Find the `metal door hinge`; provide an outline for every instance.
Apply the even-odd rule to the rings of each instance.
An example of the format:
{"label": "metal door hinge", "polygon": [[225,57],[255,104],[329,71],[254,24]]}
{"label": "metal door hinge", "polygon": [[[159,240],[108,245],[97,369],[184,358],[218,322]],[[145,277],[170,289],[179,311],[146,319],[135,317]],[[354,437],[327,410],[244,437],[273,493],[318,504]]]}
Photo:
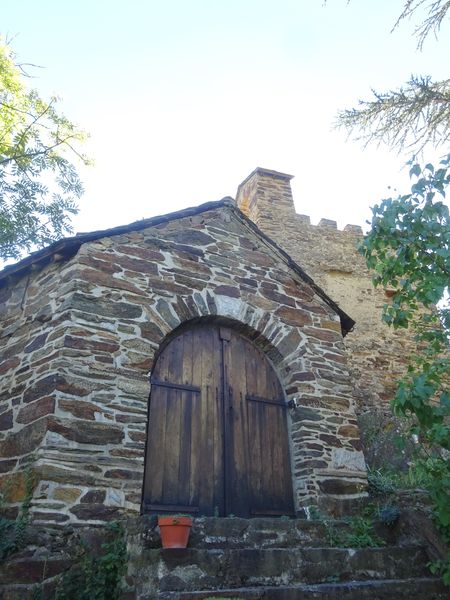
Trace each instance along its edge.
{"label": "metal door hinge", "polygon": [[296,409],[300,407],[300,399],[297,397],[295,397],[290,400],[289,400],[287,404],[289,408],[294,409]]}

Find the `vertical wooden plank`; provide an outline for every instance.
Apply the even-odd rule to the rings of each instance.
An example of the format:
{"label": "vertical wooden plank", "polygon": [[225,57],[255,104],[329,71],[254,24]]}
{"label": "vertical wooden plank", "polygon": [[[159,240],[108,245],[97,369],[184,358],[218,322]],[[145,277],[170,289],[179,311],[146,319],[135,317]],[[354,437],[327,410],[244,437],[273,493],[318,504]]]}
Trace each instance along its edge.
{"label": "vertical wooden plank", "polygon": [[149,417],[150,421],[148,430],[150,433],[147,443],[147,451],[145,465],[145,487],[143,497],[144,503],[158,503],[162,502],[164,470],[165,440],[165,430],[167,393],[165,389],[154,387],[151,392],[151,396],[150,413]]}
{"label": "vertical wooden plank", "polygon": [[[274,437],[275,441],[274,452],[274,471],[276,471],[276,476],[275,480],[276,488],[275,501],[277,506],[285,507],[286,514],[293,514],[294,509],[293,502],[293,495],[289,443],[288,436],[287,417],[287,413],[286,409],[274,407],[277,414],[274,417]],[[274,398],[284,399],[283,391],[277,376],[272,369],[271,378],[274,392]]]}
{"label": "vertical wooden plank", "polygon": [[213,513],[223,516],[225,513],[225,458],[224,454],[225,436],[224,409],[224,400],[222,390],[222,343],[220,337],[218,328],[214,327],[211,331],[211,343],[213,360],[211,365],[212,373],[211,385],[208,406],[208,422],[211,428],[212,436],[213,462],[212,496],[213,500]]}
{"label": "vertical wooden plank", "polygon": [[208,417],[209,393],[212,372],[209,368],[211,361],[210,357],[211,349],[205,327],[199,326],[195,328],[194,337],[194,351],[196,355],[195,366],[193,370],[194,376],[194,384],[201,386],[201,397],[197,412],[198,426],[195,438],[195,450],[197,454],[196,459],[197,466],[192,483],[197,489],[198,503],[201,514],[210,514],[212,499],[210,491],[210,483],[212,476],[212,469],[211,462],[207,453],[209,437],[207,418]]}
{"label": "vertical wooden plank", "polygon": [[[146,457],[145,462],[145,473],[144,477],[145,483],[143,498],[144,503],[153,503],[157,504],[162,501],[163,493],[164,464],[165,446],[165,428],[167,396],[167,390],[155,386],[151,388],[149,402],[149,412],[148,417],[149,421],[147,429],[148,436]],[[168,357],[164,350],[158,358],[154,368],[153,377],[158,380],[166,381],[168,370]]]}
{"label": "vertical wooden plank", "polygon": [[[261,493],[262,485],[261,476],[262,470],[260,465],[261,455],[261,443],[260,428],[258,422],[258,406],[252,402],[246,401],[247,405],[248,425],[249,470],[249,508],[250,512],[254,508]],[[256,357],[252,348],[245,352],[246,393],[246,395],[256,396],[257,392],[257,376]]]}
{"label": "vertical wooden plank", "polygon": [[[275,449],[277,442],[274,432],[275,427],[271,417],[274,412],[271,406],[262,404],[264,440],[265,460],[265,468],[263,472],[265,477],[264,485],[265,491],[268,497],[268,502],[267,506],[271,511],[275,508],[274,504],[276,492],[276,471],[278,467],[282,469],[282,465],[275,465]],[[271,399],[272,394],[270,388],[270,375],[269,370],[271,367],[265,357],[263,357],[259,364],[261,374],[259,378],[261,385],[261,396],[267,399]]]}
{"label": "vertical wooden plank", "polygon": [[[183,391],[179,393],[180,429],[179,467],[178,478],[178,503],[186,506],[190,504],[190,486],[192,455],[191,441],[192,433],[192,428],[195,424],[192,418],[193,403],[194,399],[193,392]],[[181,384],[192,385],[193,352],[192,351],[192,330],[187,330],[180,337],[180,341],[181,355],[180,360]]]}
{"label": "vertical wooden plank", "polygon": [[[189,488],[189,504],[199,506],[200,502],[200,490],[202,474],[201,462],[202,458],[202,442],[203,430],[202,415],[203,389],[200,394],[192,394],[191,399],[192,428],[191,439],[190,471]],[[189,346],[185,346],[185,351],[189,351],[192,357],[191,384],[201,388],[201,368],[202,354],[201,347],[199,343],[199,333],[197,328],[190,330],[190,342]]]}
{"label": "vertical wooden plank", "polygon": [[200,326],[195,329],[193,351],[196,355],[196,359],[194,373],[194,380],[201,388],[201,398],[196,413],[197,424],[196,437],[196,463],[195,482],[192,483],[197,487],[198,504],[202,514],[211,514],[212,497],[211,484],[210,484],[212,477],[210,456],[208,454],[208,438],[209,434],[207,420],[209,400],[208,394],[212,373],[210,367],[212,363],[212,359],[210,355],[211,347],[209,341],[208,329],[203,326]]}
{"label": "vertical wooden plank", "polygon": [[179,391],[180,415],[180,435],[179,466],[177,486],[178,488],[178,504],[187,506],[191,504],[190,497],[190,483],[191,475],[192,455],[191,438],[193,425],[192,410],[194,399],[194,394],[189,391]]}
{"label": "vertical wooden plank", "polygon": [[[266,414],[265,405],[257,402],[255,408],[258,412],[258,424],[260,432],[261,446],[258,466],[261,470],[261,485],[260,494],[258,498],[258,509],[261,510],[270,506],[271,502],[271,485],[270,481],[272,476],[271,469],[271,448],[268,442],[268,433],[267,429],[269,425],[266,421]],[[255,351],[256,376],[256,396],[262,398],[267,398],[266,379],[266,361],[262,362],[260,354]]]}
{"label": "vertical wooden plank", "polygon": [[[163,495],[165,503],[170,504],[179,504],[179,481],[180,457],[182,452],[180,435],[182,419],[182,391],[175,389],[169,391],[167,398],[166,430],[165,437],[166,441],[165,452],[163,490]],[[180,385],[184,382],[182,381],[183,369],[183,337],[181,334],[171,341],[167,347],[168,355],[168,381]]]}
{"label": "vertical wooden plank", "polygon": [[248,516],[250,503],[249,497],[248,434],[246,403],[247,384],[246,379],[245,359],[248,348],[247,342],[237,332],[232,332],[228,344],[227,342],[227,356],[226,354],[230,408],[229,416],[230,428],[230,470],[232,479],[230,483],[232,503],[230,509],[232,513],[242,516]]}
{"label": "vertical wooden plank", "polygon": [[221,391],[222,395],[221,402],[221,410],[223,426],[223,449],[224,471],[224,509],[226,515],[233,514],[233,500],[234,475],[233,462],[234,458],[233,455],[234,433],[232,423],[233,399],[233,391],[230,385],[230,377],[233,366],[230,359],[231,344],[229,335],[224,335],[220,329],[219,333],[221,348]]}

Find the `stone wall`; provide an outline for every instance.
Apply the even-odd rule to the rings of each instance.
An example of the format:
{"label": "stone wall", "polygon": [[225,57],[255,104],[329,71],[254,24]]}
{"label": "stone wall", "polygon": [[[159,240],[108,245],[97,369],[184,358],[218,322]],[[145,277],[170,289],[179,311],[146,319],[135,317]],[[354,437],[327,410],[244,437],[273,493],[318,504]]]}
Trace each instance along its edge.
{"label": "stone wall", "polygon": [[337,229],[336,222],[323,218],[318,225],[311,225],[309,217],[295,212],[290,183],[292,176],[264,169],[256,169],[238,188],[236,201],[239,208],[258,225],[260,229],[279,244],[339,305],[348,314],[357,322],[354,329],[345,339],[350,373],[359,413],[372,408],[387,409],[394,392],[396,381],[404,371],[406,357],[414,347],[412,337],[407,330],[392,330],[381,322],[382,307],[389,299],[390,290],[374,289],[364,260],[357,250],[357,245],[362,236],[361,226],[347,225],[343,231]]}
{"label": "stone wall", "polygon": [[1,292],[0,385],[0,473],[16,476],[31,458],[38,478],[31,512],[37,523],[96,523],[140,510],[149,387],[148,376],[161,343],[179,325],[193,319],[222,317],[231,326],[236,326],[265,351],[277,371],[288,398],[301,397],[301,408],[290,411],[291,452],[296,508],[316,502],[319,496],[333,500],[359,497],[365,488],[365,468],[359,437],[339,315],[288,263],[276,247],[258,233],[229,201],[183,216],[145,223],[83,243],[76,254],[68,258],[53,252],[53,262],[41,267],[37,262],[6,280]]}

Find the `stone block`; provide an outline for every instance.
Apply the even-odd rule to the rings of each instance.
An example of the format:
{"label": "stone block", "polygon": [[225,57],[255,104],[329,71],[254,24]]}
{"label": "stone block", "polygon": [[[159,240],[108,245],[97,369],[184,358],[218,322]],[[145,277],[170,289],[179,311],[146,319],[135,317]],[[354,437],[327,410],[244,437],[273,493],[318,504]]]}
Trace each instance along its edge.
{"label": "stone block", "polygon": [[80,520],[85,521],[90,521],[94,520],[99,521],[107,521],[116,520],[120,515],[120,511],[118,507],[114,506],[107,506],[100,503],[85,503],[70,508],[70,512]]}
{"label": "stone block", "polygon": [[0,431],[4,431],[7,430],[12,429],[13,425],[13,412],[12,410],[8,410],[0,414]]}
{"label": "stone block", "polygon": [[80,488],[64,487],[56,487],[52,493],[52,497],[58,500],[71,504],[77,501],[81,494],[82,493]]}
{"label": "stone block", "polygon": [[104,502],[106,495],[106,491],[104,490],[100,490],[96,489],[98,490],[90,490],[85,494],[82,497],[80,501],[82,503],[88,503],[92,504],[93,503],[100,504]]}
{"label": "stone block", "polygon": [[364,456],[362,452],[348,450],[344,448],[332,448],[331,455],[331,462],[330,467],[334,469],[343,469],[357,471],[364,473],[366,469]]}
{"label": "stone block", "polygon": [[26,353],[30,353],[38,349],[42,348],[45,344],[48,334],[48,332],[46,332],[36,336],[24,349],[25,354]]}
{"label": "stone block", "polygon": [[27,425],[18,431],[9,434],[7,438],[0,442],[0,456],[7,458],[26,455],[34,451],[42,441],[47,430],[47,422],[45,417],[28,425]]}
{"label": "stone block", "polygon": [[26,424],[36,420],[46,415],[53,414],[55,406],[55,398],[50,396],[45,396],[21,408],[18,413],[17,418],[17,422]]}
{"label": "stone block", "polygon": [[57,433],[70,440],[83,444],[90,444],[102,446],[106,444],[117,444],[121,442],[124,437],[123,429],[111,424],[87,421],[72,421],[59,419],[52,417],[48,419],[48,429],[53,432]]}
{"label": "stone block", "polygon": [[312,320],[311,315],[307,312],[303,310],[294,309],[286,306],[283,306],[277,309],[276,309],[275,313],[284,323],[298,327],[303,327],[306,325],[312,325]]}
{"label": "stone block", "polygon": [[91,420],[95,420],[97,414],[103,411],[99,406],[94,404],[84,401],[77,399],[78,400],[58,399],[58,407],[62,410],[70,413],[74,416],[81,419]]}
{"label": "stone block", "polygon": [[337,495],[358,495],[366,489],[367,483],[360,479],[341,478],[331,477],[333,478],[319,480],[318,483],[320,490],[326,494]]}

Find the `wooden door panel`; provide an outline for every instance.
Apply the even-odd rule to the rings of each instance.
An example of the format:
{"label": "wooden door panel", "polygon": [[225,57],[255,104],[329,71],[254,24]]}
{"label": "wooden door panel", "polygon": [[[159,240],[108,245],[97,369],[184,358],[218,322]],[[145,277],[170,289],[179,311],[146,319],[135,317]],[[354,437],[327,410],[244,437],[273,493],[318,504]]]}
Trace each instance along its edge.
{"label": "wooden door panel", "polygon": [[149,421],[143,502],[145,511],[180,510],[212,515],[216,510],[223,511],[224,495],[223,454],[223,422],[220,404],[220,342],[217,330],[205,327],[200,327],[182,333],[169,343],[159,356],[152,377],[152,388],[150,400]]}
{"label": "wooden door panel", "polygon": [[232,482],[232,513],[244,515],[293,514],[292,485],[284,394],[275,371],[261,350],[236,332],[232,332],[224,358],[227,365],[228,384],[231,391],[233,402],[232,457],[233,473],[236,480]]}
{"label": "wooden door panel", "polygon": [[291,480],[289,449],[286,437],[285,416],[285,408],[271,403],[258,401],[248,397],[247,406],[249,430],[249,463],[250,515],[293,515],[292,490],[292,478]]}
{"label": "wooden door panel", "polygon": [[149,426],[152,434],[148,438],[144,499],[147,510],[160,510],[164,506],[186,510],[188,506],[194,511],[198,509],[199,502],[198,493],[198,481],[200,474],[197,458],[201,455],[197,446],[195,434],[198,427],[198,409],[201,403],[200,393],[189,390],[174,389],[153,385],[152,392]]}
{"label": "wooden door panel", "polygon": [[203,393],[201,410],[203,425],[201,435],[202,445],[200,451],[198,464],[199,506],[201,513],[205,515],[224,514],[224,473],[223,450],[223,430],[218,389],[209,388]]}
{"label": "wooden door panel", "polygon": [[238,516],[281,514],[292,514],[292,487],[284,396],[276,374],[265,355],[248,340],[231,329],[201,323],[184,331],[170,342],[159,355],[152,377],[143,505],[145,511],[182,510],[208,515],[233,513]]}

